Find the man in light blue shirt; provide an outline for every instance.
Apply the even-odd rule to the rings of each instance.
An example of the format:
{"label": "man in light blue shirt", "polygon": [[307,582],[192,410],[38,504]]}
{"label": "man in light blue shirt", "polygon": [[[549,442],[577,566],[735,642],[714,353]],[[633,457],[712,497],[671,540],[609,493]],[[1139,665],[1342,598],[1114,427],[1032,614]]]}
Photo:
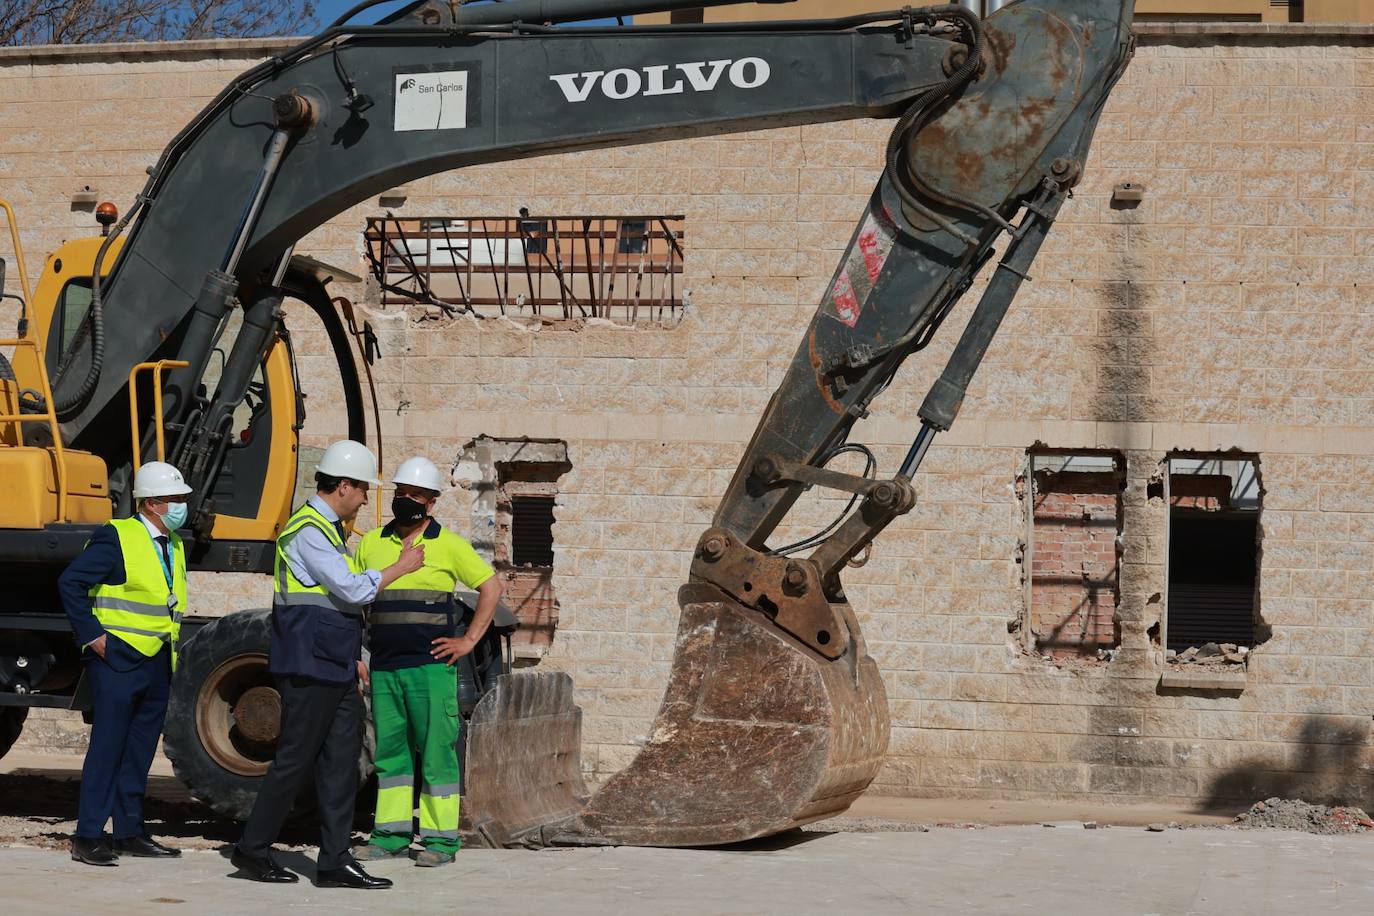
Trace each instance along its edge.
{"label": "man in light blue shirt", "polygon": [[358,570],[347,554],[344,520],[352,520],[367,502],[370,486],[378,484],[376,458],[363,444],[346,440],[329,446],[316,468],[317,492],[289,518],[277,539],[271,640],[268,661],[281,697],[281,737],[240,840],[230,858],[241,876],[265,883],[293,883],[298,877],[272,860],[270,850],[302,785],[314,770],[321,835],[315,882],[320,887],[385,888],[392,882],[366,874],[349,851],[363,729],[363,694],[370,676],[361,656],[364,605],[371,602],[380,589],[424,564],[424,548],[411,543],[386,570]]}
{"label": "man in light blue shirt", "polygon": [[[306,586],[324,586],[334,601],[360,607],[373,601],[381,583],[382,572],[369,569],[354,573],[345,554],[340,554],[324,533],[317,528],[308,527],[303,529],[286,545],[285,554],[293,574]],[[308,498],[307,503],[342,532],[342,522],[337,512],[318,493]]]}

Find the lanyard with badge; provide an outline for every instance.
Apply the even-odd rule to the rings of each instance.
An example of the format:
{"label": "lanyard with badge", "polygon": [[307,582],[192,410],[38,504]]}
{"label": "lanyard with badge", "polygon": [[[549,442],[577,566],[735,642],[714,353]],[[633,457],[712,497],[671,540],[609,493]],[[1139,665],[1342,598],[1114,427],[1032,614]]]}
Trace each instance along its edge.
{"label": "lanyard with badge", "polygon": [[174,548],[168,535],[167,550],[163,550],[156,537],[149,531],[149,536],[159,561],[169,592],[165,601],[170,615],[174,615],[178,605],[178,601],[175,591],[173,574],[170,563],[170,554]]}

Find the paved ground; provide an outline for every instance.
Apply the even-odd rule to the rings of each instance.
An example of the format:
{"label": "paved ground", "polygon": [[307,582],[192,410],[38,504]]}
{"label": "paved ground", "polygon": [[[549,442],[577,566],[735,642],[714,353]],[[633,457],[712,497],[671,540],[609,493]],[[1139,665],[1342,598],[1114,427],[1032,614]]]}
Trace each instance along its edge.
{"label": "paved ground", "polygon": [[[148,913],[165,907],[187,913],[260,913],[286,905],[332,911],[435,912],[447,909],[512,912],[692,914],[1006,913],[1103,914],[1280,914],[1369,913],[1374,895],[1374,834],[1328,837],[1281,831],[1220,829],[1232,812],[1199,813],[1161,807],[1107,807],[1053,803],[863,798],[847,815],[785,837],[728,850],[568,849],[535,852],[465,849],[455,866],[434,870],[414,868],[403,862],[380,863],[372,870],[399,881],[393,890],[369,893],[315,889],[306,882],[281,889],[234,879],[222,852],[238,825],[209,815],[169,773],[154,769],[151,830],[186,852],[179,862],[128,860],[116,869],[98,869],[71,862],[66,849],[75,803],[76,759],[15,754],[0,763],[0,913],[48,913],[94,899],[101,913]],[[285,838],[297,844],[280,854],[283,862],[309,879],[314,873],[311,825],[299,824]],[[1172,821],[1202,827],[1148,832],[1140,825]],[[940,824],[1011,824],[970,829]],[[1084,829],[1082,821],[1096,821],[1100,829]]]}
{"label": "paved ground", "polygon": [[[450,867],[425,871],[401,862],[382,863],[373,870],[399,882],[391,891],[318,890],[303,882],[284,889],[227,878],[231,866],[215,851],[191,850],[177,863],[134,860],[111,870],[73,864],[62,851],[21,848],[0,849],[0,876],[6,914],[47,913],[95,900],[100,913],[260,913],[285,906],[339,912],[555,912],[561,914],[761,914],[996,913],[1113,914],[1281,914],[1368,913],[1374,894],[1374,836],[1323,837],[1294,833],[1195,829],[1148,833],[1142,828],[997,827],[975,830],[938,828],[925,833],[811,834],[783,842],[735,850],[576,849],[536,852],[468,850]],[[296,851],[281,856],[286,865],[311,874],[310,859]]]}

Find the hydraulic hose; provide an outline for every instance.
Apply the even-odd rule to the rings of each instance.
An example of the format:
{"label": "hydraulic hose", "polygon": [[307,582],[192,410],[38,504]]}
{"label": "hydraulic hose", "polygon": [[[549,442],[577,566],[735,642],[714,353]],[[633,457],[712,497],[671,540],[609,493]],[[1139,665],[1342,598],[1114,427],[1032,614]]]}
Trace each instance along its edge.
{"label": "hydraulic hose", "polygon": [[[135,202],[108,234],[98,251],[94,263],[92,278],[92,297],[90,310],[91,330],[91,363],[86,376],[78,390],[64,400],[58,400],[55,411],[59,420],[66,420],[77,411],[94,390],[99,379],[103,365],[105,341],[103,315],[101,266],[111,244],[122,232],[143,204],[144,197],[139,194]],[[34,392],[31,399],[25,403],[25,411],[41,412],[46,409],[46,401]],[[56,389],[66,375],[64,366],[53,380],[51,388]]]}
{"label": "hydraulic hose", "polygon": [[[901,160],[908,140],[924,125],[924,121],[938,103],[949,97],[970,82],[981,66],[986,50],[986,38],[980,19],[962,6],[947,5],[912,10],[913,16],[924,16],[930,21],[937,19],[956,20],[965,27],[968,37],[969,53],[962,65],[943,82],[918,98],[898,120],[889,138],[885,159],[888,172],[893,178],[893,185],[905,204],[915,211],[930,215],[929,207],[921,200],[915,173]],[[953,203],[986,214],[987,208],[972,202],[951,198]]]}

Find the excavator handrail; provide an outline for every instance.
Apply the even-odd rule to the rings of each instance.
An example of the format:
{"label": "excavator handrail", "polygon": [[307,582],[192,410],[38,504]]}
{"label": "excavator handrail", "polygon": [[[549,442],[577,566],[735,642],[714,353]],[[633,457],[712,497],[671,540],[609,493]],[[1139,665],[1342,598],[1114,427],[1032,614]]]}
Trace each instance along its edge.
{"label": "excavator handrail", "polygon": [[[46,422],[52,438],[55,467],[54,475],[57,492],[57,518],[67,522],[66,506],[67,496],[65,454],[53,402],[43,349],[34,330],[29,330],[21,320],[24,337],[0,339],[0,346],[28,347],[34,351],[41,393],[44,399],[45,410],[41,413],[21,413],[0,415],[0,423],[15,423],[16,441],[23,444],[22,423]],[[22,243],[13,209],[8,201],[0,198],[0,208],[5,211],[10,232],[25,304],[33,301],[23,254]]]}
{"label": "excavator handrail", "polygon": [[32,295],[23,254],[23,249],[15,215],[11,204],[6,200],[0,198],[0,208],[5,211],[7,218],[25,302],[32,302]]}
{"label": "excavator handrail", "polygon": [[157,461],[165,461],[165,435],[164,431],[161,377],[164,369],[186,368],[190,363],[182,360],[163,359],[155,361],[140,363],[134,366],[129,375],[130,428],[131,436],[133,470],[136,474],[141,464],[141,444],[138,419],[138,398],[135,380],[139,372],[150,369],[153,376],[153,389],[155,432],[157,447]]}
{"label": "excavator handrail", "polygon": [[22,424],[43,422],[47,423],[53,442],[52,448],[55,462],[55,483],[57,490],[57,517],[63,521],[68,521],[66,513],[66,474],[65,455],[56,414],[53,405],[50,386],[42,349],[36,337],[32,334],[23,338],[0,338],[0,346],[28,347],[34,350],[41,391],[44,399],[45,410],[41,413],[30,413],[0,414],[0,423],[16,423],[16,440],[22,444]]}

